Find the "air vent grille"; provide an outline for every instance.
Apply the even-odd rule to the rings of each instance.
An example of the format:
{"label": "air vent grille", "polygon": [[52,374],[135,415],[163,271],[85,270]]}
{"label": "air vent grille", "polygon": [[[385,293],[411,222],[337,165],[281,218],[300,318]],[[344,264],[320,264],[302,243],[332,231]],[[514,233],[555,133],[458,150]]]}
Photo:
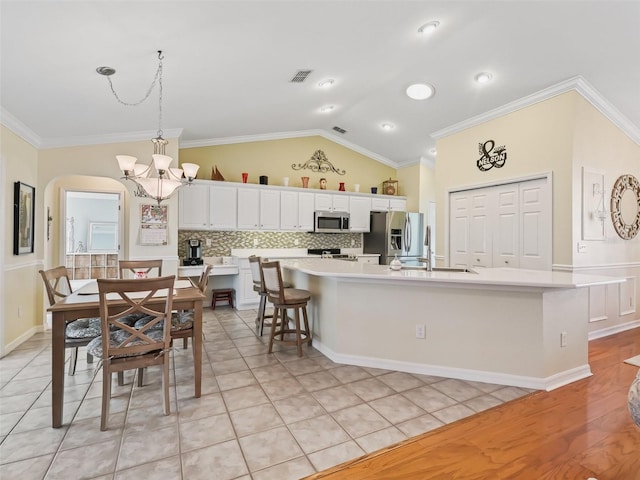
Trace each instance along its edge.
{"label": "air vent grille", "polygon": [[312,70],[300,70],[291,78],[290,82],[293,83],[303,83],[312,72]]}
{"label": "air vent grille", "polygon": [[333,129],[335,131],[341,134],[345,134],[346,132],[346,130],[338,126],[334,126]]}

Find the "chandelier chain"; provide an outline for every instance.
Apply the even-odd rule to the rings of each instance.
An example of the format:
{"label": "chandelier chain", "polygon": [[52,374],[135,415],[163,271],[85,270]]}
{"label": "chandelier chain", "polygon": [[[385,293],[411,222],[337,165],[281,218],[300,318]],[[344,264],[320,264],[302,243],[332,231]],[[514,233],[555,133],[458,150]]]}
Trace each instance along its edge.
{"label": "chandelier chain", "polygon": [[107,77],[111,91],[118,102],[123,105],[133,107],[138,106],[148,99],[157,83],[159,87],[159,107],[158,130],[158,136],[161,137],[163,132],[162,129],[162,108],[163,90],[162,77],[163,65],[162,61],[164,58],[162,51],[158,51],[158,57],[159,63],[153,80],[146,93],[142,99],[136,102],[127,102],[121,99],[115,90],[110,76]]}

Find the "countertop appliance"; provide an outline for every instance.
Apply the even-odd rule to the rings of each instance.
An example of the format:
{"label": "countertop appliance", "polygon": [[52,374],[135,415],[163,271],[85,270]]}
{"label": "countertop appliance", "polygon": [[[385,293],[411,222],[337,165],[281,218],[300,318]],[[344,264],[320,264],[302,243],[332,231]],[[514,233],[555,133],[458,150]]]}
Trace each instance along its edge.
{"label": "countertop appliance", "polygon": [[200,240],[196,239],[189,239],[187,242],[187,257],[183,259],[183,265],[187,266],[190,265],[201,265],[203,264],[201,244]]}
{"label": "countertop appliance", "polygon": [[314,215],[314,232],[321,233],[344,233],[349,231],[349,223],[350,215],[346,212],[334,212],[316,211]]}
{"label": "countertop appliance", "polygon": [[397,212],[371,212],[370,223],[370,232],[363,234],[363,253],[380,254],[380,264],[387,265],[396,257],[405,265],[423,265],[419,258],[423,257],[425,232],[423,214],[419,213]]}

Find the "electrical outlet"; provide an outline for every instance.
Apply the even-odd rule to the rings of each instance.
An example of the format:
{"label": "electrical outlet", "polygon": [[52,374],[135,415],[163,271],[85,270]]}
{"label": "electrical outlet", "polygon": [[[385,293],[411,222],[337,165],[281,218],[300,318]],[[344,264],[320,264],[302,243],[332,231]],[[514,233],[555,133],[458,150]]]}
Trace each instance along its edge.
{"label": "electrical outlet", "polygon": [[577,248],[577,252],[580,253],[587,253],[587,246],[585,243],[579,242],[578,241]]}
{"label": "electrical outlet", "polygon": [[562,347],[566,347],[567,345],[567,332],[561,332],[560,339],[560,346]]}
{"label": "electrical outlet", "polygon": [[206,246],[210,247],[211,245],[212,247],[212,240],[209,238],[207,238],[206,241]]}
{"label": "electrical outlet", "polygon": [[353,239],[351,239],[351,247],[354,247],[355,245],[355,240]]}
{"label": "electrical outlet", "polygon": [[426,337],[426,326],[423,324],[419,324],[415,326],[415,337],[419,339],[425,339]]}
{"label": "electrical outlet", "polygon": [[259,241],[258,239],[254,239],[253,241],[253,245],[254,247],[259,245]]}

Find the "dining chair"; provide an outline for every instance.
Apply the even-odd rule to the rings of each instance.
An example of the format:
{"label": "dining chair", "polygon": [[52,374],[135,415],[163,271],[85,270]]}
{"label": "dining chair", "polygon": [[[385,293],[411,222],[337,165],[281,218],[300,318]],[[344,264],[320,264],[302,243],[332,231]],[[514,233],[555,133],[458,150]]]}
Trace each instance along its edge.
{"label": "dining chair", "polygon": [[[171,334],[172,340],[182,338],[183,340],[183,349],[186,349],[188,345],[188,339],[193,337],[193,324],[194,312],[190,310],[174,312],[173,311],[171,319]],[[213,266],[209,264],[206,264],[197,284],[198,289],[205,295],[208,285],[210,272]]]}
{"label": "dining chair", "polygon": [[[310,346],[312,342],[311,331],[309,326],[306,306],[311,297],[310,291],[293,288],[285,288],[279,261],[260,262],[261,279],[268,296],[268,300],[273,303],[274,309],[270,334],[268,353],[272,353],[273,344],[277,335],[279,343],[296,345],[298,356],[302,357],[302,344],[306,343]],[[293,329],[289,327],[289,319],[287,315],[287,309],[294,309]],[[300,315],[301,310],[305,327],[301,329]]]}
{"label": "dining chair", "polygon": [[[162,276],[162,259],[157,260],[119,260],[119,278],[121,279],[129,277],[130,278],[147,278],[151,276],[160,277]],[[153,272],[154,268],[158,271]]]}
{"label": "dining chair", "polygon": [[[137,369],[140,376],[145,367],[156,365],[162,366],[163,410],[165,415],[170,415],[169,381],[170,323],[165,320],[171,316],[175,275],[166,277],[139,279],[97,279],[101,320],[101,335],[90,342],[86,348],[94,355],[102,359],[103,379],[101,422],[100,431],[107,431],[111,390],[112,373],[119,373],[126,370]],[[131,314],[145,314],[150,321],[140,328],[130,326],[121,320]],[[162,302],[156,301],[158,296],[163,298]],[[163,328],[155,328],[160,324]]]}
{"label": "dining chair", "polygon": [[[69,375],[73,376],[76,370],[78,353],[78,348],[88,345],[89,342],[101,334],[100,317],[93,318],[83,318],[72,321],[67,324],[65,328],[65,348],[71,348],[71,356],[69,366]],[[50,307],[73,292],[72,289],[67,269],[63,265],[46,270],[40,270],[39,272],[44,282]],[[93,356],[87,352],[87,363],[93,363]]]}

